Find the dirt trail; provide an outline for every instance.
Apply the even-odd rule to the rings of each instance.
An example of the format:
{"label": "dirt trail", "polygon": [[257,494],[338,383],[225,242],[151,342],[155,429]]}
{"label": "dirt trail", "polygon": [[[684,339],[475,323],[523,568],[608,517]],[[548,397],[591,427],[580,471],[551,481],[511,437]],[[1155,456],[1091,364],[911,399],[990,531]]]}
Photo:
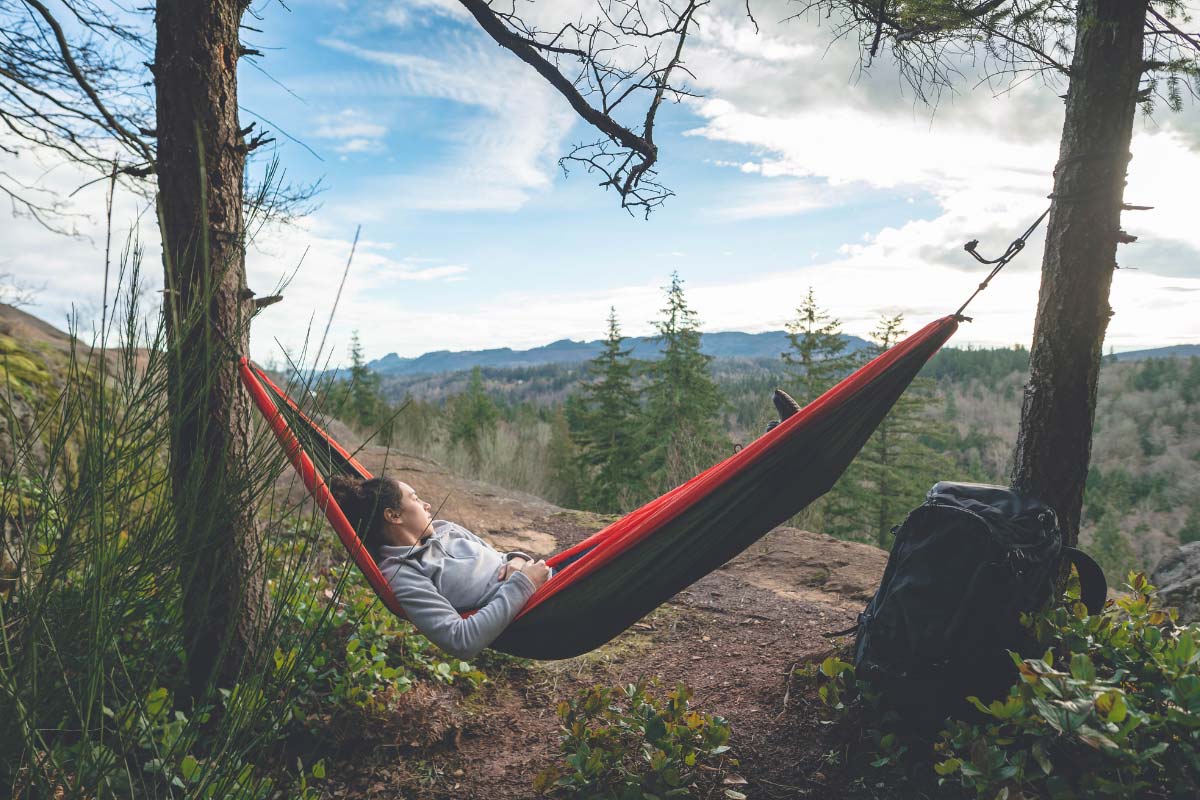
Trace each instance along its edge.
{"label": "dirt trail", "polygon": [[[798,664],[824,657],[834,649],[824,633],[849,627],[875,587],[887,556],[881,550],[801,530],[780,527],[723,568],[701,580],[604,647],[583,657],[560,662],[510,662],[503,680],[464,703],[414,696],[411,714],[399,714],[394,730],[378,731],[380,744],[372,753],[330,763],[327,789],[333,796],[383,798],[453,798],[457,800],[502,800],[532,797],[531,779],[555,759],[558,745],[556,702],[597,681],[612,685],[657,675],[667,686],[683,681],[695,689],[693,707],[725,717],[733,729],[733,752],[742,762],[737,772],[749,782],[737,788],[751,798],[844,797],[826,757],[832,745],[820,720],[823,711],[789,677]],[[426,496],[449,496],[441,516],[460,521],[500,547],[545,555],[576,542],[605,524],[602,517],[559,509],[540,500],[460,478],[429,462],[391,453],[387,472],[404,476]],[[374,471],[383,466],[380,454],[368,452],[363,460]],[[411,738],[423,726],[420,742]]]}

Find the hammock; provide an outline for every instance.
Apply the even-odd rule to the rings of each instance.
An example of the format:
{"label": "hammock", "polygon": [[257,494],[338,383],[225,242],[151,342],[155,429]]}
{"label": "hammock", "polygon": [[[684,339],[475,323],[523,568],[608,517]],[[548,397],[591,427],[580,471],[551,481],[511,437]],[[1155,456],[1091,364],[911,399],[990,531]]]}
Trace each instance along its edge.
{"label": "hammock", "polygon": [[[952,315],[934,321],[868,363],[795,414],[731,456],[568,549],[546,560],[556,574],[539,589],[491,647],[510,654],[539,660],[575,657],[604,644],[681,590],[733,558],[778,525],[830,490],[922,367],[956,330],[960,316]],[[296,403],[246,358],[241,359],[240,376],[308,489],[384,605],[402,617],[402,608],[326,485],[326,478],[339,472],[368,479],[371,473],[300,410]]]}

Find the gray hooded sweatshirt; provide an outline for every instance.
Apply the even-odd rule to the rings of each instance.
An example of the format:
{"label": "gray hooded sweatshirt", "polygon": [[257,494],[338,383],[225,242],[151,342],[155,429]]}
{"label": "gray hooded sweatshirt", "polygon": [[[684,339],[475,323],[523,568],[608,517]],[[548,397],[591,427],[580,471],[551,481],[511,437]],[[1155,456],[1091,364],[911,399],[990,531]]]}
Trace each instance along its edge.
{"label": "gray hooded sweatshirt", "polygon": [[[498,574],[508,559],[515,556],[530,557],[518,552],[502,554],[459,525],[443,520],[433,520],[432,534],[414,546],[382,546],[379,567],[410,621],[432,642],[446,652],[463,659],[472,658],[494,640],[515,617],[535,590],[532,580],[517,571],[504,581],[498,581]],[[459,612],[475,609],[479,611],[464,619]]]}

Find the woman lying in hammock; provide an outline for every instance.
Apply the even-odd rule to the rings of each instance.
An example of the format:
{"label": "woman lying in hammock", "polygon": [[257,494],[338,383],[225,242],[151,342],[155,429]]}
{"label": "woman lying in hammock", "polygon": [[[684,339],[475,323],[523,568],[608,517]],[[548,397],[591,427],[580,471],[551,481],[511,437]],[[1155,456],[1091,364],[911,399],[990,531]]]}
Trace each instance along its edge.
{"label": "woman lying in hammock", "polygon": [[[456,523],[431,518],[429,503],[423,502],[412,487],[393,478],[375,478],[365,481],[336,475],[330,482],[330,490],[351,524],[361,533],[364,545],[377,564],[410,621],[434,644],[458,658],[471,659],[492,642],[512,621],[537,588],[547,581],[551,573],[545,562],[519,552],[501,553]],[[459,611],[479,609],[464,620]]]}

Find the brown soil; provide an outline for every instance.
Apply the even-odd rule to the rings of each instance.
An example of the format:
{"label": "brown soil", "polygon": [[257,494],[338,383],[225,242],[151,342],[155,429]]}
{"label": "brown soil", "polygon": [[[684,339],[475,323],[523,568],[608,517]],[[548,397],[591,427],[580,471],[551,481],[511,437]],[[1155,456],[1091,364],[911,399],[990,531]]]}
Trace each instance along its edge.
{"label": "brown soil", "polygon": [[[887,555],[878,549],[800,530],[780,527],[729,564],[689,588],[610,643],[587,656],[560,662],[522,662],[500,658],[503,676],[471,698],[414,696],[411,708],[372,733],[375,744],[350,757],[329,761],[324,790],[334,797],[496,799],[533,797],[532,778],[556,759],[558,744],[556,702],[593,683],[620,685],[656,675],[668,686],[683,681],[694,689],[693,707],[725,717],[733,728],[732,753],[741,763],[734,771],[748,783],[735,787],[750,798],[871,797],[872,787],[851,786],[845,770],[845,729],[822,723],[831,716],[815,698],[809,682],[792,676],[797,667],[832,654],[835,642],[823,634],[849,627],[878,582]],[[441,516],[460,521],[501,547],[545,555],[576,542],[608,521],[595,515],[559,509],[540,500],[459,478],[430,462],[391,453],[386,471],[403,474],[427,497],[449,496]],[[368,452],[363,459],[373,472],[383,466],[381,453]]]}

